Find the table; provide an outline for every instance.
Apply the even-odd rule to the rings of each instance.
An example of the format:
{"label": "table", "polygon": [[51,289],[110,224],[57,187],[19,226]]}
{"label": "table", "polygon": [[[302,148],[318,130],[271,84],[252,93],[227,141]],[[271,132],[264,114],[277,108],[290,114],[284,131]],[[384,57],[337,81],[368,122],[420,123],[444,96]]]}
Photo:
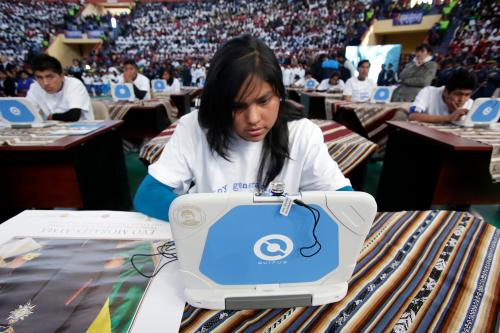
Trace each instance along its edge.
{"label": "table", "polygon": [[[255,331],[264,332],[271,330],[291,332],[304,331],[324,332],[391,331],[445,332],[450,331],[479,332],[495,332],[495,325],[500,319],[500,261],[499,230],[467,212],[443,211],[403,211],[378,214],[368,235],[349,283],[348,295],[341,302],[315,307],[265,310],[230,311],[215,311],[194,308],[184,303],[178,263],[169,264],[153,279],[132,326],[132,332],[176,332],[180,326],[180,332],[228,332]],[[169,225],[138,213],[103,211],[26,211],[0,226],[0,244],[15,236],[109,239],[167,239],[171,237]]]}
{"label": "table", "polygon": [[341,92],[326,92],[306,91],[304,90],[300,95],[300,101],[304,106],[304,112],[308,118],[315,119],[333,119],[331,118],[327,118],[327,115],[325,107],[327,98],[329,100],[341,100],[343,96]]}
{"label": "table", "polygon": [[[66,239],[131,240],[151,240],[172,239],[169,224],[146,216],[140,213],[112,211],[86,211],[30,210],[25,211],[0,225],[0,244],[5,242],[14,237],[24,236],[28,237]],[[182,283],[179,278],[178,271],[179,267],[177,261],[168,265],[168,269],[164,269],[151,281],[146,296],[142,300],[130,332],[134,333],[151,332],[177,332],[184,307],[184,301],[181,289]],[[34,328],[33,332],[47,333]],[[134,312],[125,313],[133,318]],[[48,310],[40,307],[37,312]],[[1,289],[0,294],[6,291]],[[113,283],[118,281],[108,281]]]}
{"label": "table", "polygon": [[177,119],[177,109],[173,106],[168,98],[163,98],[159,99],[141,100],[132,102],[126,101],[119,101],[115,102],[110,100],[103,101],[109,110],[110,118],[114,120],[123,120],[124,124],[122,130],[124,139],[141,139],[154,137],[170,124]]}
{"label": "table", "polygon": [[449,124],[417,123],[423,126],[435,129],[441,132],[450,133],[458,136],[467,139],[483,143],[492,146],[492,155],[490,160],[489,169],[493,182],[500,182],[500,126],[496,126],[495,128],[483,128],[477,127],[470,128],[462,127],[451,124]]}
{"label": "table", "polygon": [[493,146],[411,122],[389,121],[389,138],[377,194],[377,202],[380,210],[427,209],[432,205],[455,205],[496,204],[500,203],[500,183],[494,183],[489,169],[492,156]]}
{"label": "table", "polygon": [[298,103],[300,103],[300,95],[304,89],[305,88],[295,87],[286,87],[286,94],[287,94],[286,98],[294,101]]}
{"label": "table", "polygon": [[327,110],[327,119],[332,119],[344,125],[348,128],[382,146],[384,146],[388,136],[386,121],[390,120],[396,117],[406,119],[410,105],[410,103],[405,103],[401,102],[395,103],[367,103],[338,101],[334,101],[331,105],[331,110]]}
{"label": "table", "polygon": [[349,332],[495,332],[500,318],[500,248],[499,244],[500,230],[467,213],[448,211],[403,211],[378,214],[362,250],[350,281],[347,296],[340,302],[321,306],[263,310],[231,311],[218,311],[199,309],[186,305],[179,332],[336,332],[340,331]]}
{"label": "table", "polygon": [[287,94],[287,98],[299,103],[301,103],[304,107],[304,113],[308,118],[313,119],[328,119],[332,120],[332,118],[327,118],[326,105],[326,100],[341,100],[343,96],[341,92],[320,92],[308,90],[298,87],[287,87],[286,90]]}
{"label": "table", "polygon": [[179,118],[183,115],[191,112],[191,101],[198,97],[201,93],[203,89],[196,87],[183,87],[180,94],[174,94],[170,95],[175,104],[179,110]]}
{"label": "table", "polygon": [[[341,171],[350,178],[354,188],[361,188],[364,178],[364,173],[366,165],[366,159],[377,150],[377,145],[337,123],[332,121],[312,119],[312,121],[320,127],[323,131],[324,139],[331,157],[337,162]],[[146,164],[150,164],[156,161],[159,157],[165,145],[168,141],[175,130],[176,125],[174,124],[168,128],[150,141],[141,147],[139,156]]]}
{"label": "table", "polygon": [[84,135],[65,136],[51,143],[42,145],[22,146],[12,146],[4,145],[0,146],[0,198],[1,206],[0,211],[5,210],[33,208],[51,208],[108,209],[130,209],[131,201],[122,147],[120,128],[123,121],[104,121],[99,129]]}
{"label": "table", "polygon": [[195,87],[182,87],[180,93],[152,93],[153,97],[158,98],[169,99],[173,101],[173,105],[178,108],[178,115],[179,117],[183,115],[191,112],[191,102],[201,94],[203,88]]}

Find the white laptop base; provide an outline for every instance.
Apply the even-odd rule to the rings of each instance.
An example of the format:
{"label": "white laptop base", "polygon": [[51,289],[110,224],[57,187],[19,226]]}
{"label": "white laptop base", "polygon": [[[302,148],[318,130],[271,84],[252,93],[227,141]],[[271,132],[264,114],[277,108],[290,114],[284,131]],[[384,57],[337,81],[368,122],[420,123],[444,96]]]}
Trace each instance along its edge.
{"label": "white laptop base", "polygon": [[298,198],[321,213],[315,233],[321,246],[320,250],[313,237],[314,216],[306,207],[293,204],[287,217],[280,214],[283,198],[274,196],[259,196],[252,193],[189,194],[178,197],[172,204],[169,211],[169,217],[178,255],[187,300],[192,306],[210,309],[240,309],[283,308],[297,306],[313,306],[339,301],[346,295],[349,280],[356,264],[356,260],[376,214],[376,203],[371,195],[361,192],[321,192],[302,192],[291,198]]}

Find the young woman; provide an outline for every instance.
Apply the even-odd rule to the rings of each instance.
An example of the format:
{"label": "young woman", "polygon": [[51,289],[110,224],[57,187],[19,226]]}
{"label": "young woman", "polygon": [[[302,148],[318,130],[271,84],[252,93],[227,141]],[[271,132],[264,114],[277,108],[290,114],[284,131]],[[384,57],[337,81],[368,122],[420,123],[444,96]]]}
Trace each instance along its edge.
{"label": "young woman", "polygon": [[180,81],[176,78],[175,78],[173,70],[171,68],[168,68],[164,69],[161,75],[162,79],[166,80],[167,84],[166,92],[174,94],[175,93],[180,93],[181,89]]}
{"label": "young woman", "polygon": [[285,191],[290,193],[307,190],[353,190],[349,182],[329,155],[320,129],[290,104],[286,102],[281,70],[273,52],[261,41],[253,37],[247,35],[231,39],[217,51],[210,64],[205,86],[203,90],[199,112],[193,112],[181,118],[172,137],[165,147],[158,161],[149,167],[149,174],[139,188],[134,201],[137,210],[154,217],[167,220],[169,206],[176,196],[189,192],[199,192],[258,191],[267,188],[272,181],[282,181],[285,185]]}

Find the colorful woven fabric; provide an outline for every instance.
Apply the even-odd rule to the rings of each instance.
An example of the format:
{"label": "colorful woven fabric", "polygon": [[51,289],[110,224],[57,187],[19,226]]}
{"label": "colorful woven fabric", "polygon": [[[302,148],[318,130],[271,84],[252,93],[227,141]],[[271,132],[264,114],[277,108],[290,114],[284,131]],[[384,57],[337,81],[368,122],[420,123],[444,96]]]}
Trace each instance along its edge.
{"label": "colorful woven fabric", "polygon": [[[322,129],[326,145],[331,156],[338,164],[340,169],[344,174],[348,174],[354,168],[363,161],[375,151],[377,150],[377,145],[337,123],[329,120],[311,120]],[[158,159],[165,145],[168,141],[173,133],[176,125],[173,124],[157,136],[143,146],[140,152],[140,158],[151,164]]]}
{"label": "colorful woven fabric", "polygon": [[122,120],[129,111],[133,108],[148,108],[163,107],[166,111],[171,124],[177,120],[178,111],[176,107],[171,103],[170,98],[164,98],[162,99],[155,99],[136,101],[132,102],[124,101],[118,101],[104,100],[103,102],[108,108],[111,119],[116,120]]}
{"label": "colorful woven fabric", "polygon": [[[411,103],[397,102],[399,103],[360,103],[340,101],[333,101],[331,104],[330,109],[327,109],[327,118],[331,118],[340,108],[351,110],[355,113],[366,133],[367,138],[380,145],[385,145],[388,137],[388,134],[386,121],[394,119],[399,117],[405,120]],[[332,116],[328,117],[330,111],[332,112]]]}
{"label": "colorful woven fabric", "polygon": [[418,123],[418,124],[444,132],[453,134],[463,138],[480,142],[492,146],[492,154],[489,167],[490,173],[494,182],[500,182],[500,131],[493,129],[471,128],[458,127],[458,126],[447,124]]}
{"label": "colorful woven fabric", "polygon": [[469,213],[445,211],[383,212],[377,216],[360,254],[345,298],[339,302],[322,306],[263,310],[227,311],[217,311],[198,309],[186,304],[180,328],[181,332],[399,332],[497,332],[500,319],[500,230]]}
{"label": "colorful woven fabric", "polygon": [[336,161],[340,169],[344,174],[348,174],[358,165],[377,150],[377,145],[370,141],[346,128],[346,127],[333,121],[312,119],[312,122],[319,126],[323,132],[325,144],[327,145],[330,156]]}

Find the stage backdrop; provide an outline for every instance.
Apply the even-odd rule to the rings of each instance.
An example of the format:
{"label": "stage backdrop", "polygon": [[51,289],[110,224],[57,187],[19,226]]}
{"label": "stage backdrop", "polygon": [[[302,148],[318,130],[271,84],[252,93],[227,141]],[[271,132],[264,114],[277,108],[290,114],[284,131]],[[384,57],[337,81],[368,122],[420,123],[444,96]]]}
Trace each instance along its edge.
{"label": "stage backdrop", "polygon": [[401,44],[395,45],[386,45],[364,46],[348,46],[346,49],[346,57],[353,65],[355,69],[359,61],[366,59],[370,61],[371,65],[369,76],[374,82],[377,82],[378,75],[381,70],[381,65],[386,63],[386,68],[389,63],[393,64],[393,69],[396,71],[399,65],[399,61],[401,52]]}

